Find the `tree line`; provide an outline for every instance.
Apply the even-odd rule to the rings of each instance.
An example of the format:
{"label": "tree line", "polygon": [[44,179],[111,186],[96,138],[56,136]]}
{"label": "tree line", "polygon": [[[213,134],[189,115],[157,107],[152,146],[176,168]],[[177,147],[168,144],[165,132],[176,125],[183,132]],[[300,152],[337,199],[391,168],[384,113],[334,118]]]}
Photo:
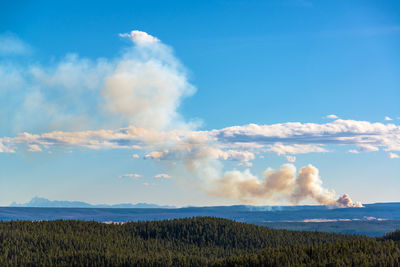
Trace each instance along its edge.
{"label": "tree line", "polygon": [[0,222],[0,266],[400,266],[400,230],[378,238],[373,238],[356,235],[303,231],[278,230],[219,218],[205,217],[190,218],[159,221],[133,222],[121,224],[108,224],[88,221],[63,220],[34,222],[24,221],[16,221]]}

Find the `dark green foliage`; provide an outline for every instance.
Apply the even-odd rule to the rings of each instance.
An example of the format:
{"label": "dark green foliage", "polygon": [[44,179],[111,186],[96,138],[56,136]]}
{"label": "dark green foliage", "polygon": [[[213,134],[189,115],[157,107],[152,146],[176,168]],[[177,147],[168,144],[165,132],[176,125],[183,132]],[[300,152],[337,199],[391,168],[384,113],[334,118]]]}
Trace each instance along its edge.
{"label": "dark green foliage", "polygon": [[327,232],[359,234],[364,235],[373,236],[377,237],[400,228],[400,220],[352,220],[348,221],[320,222],[296,222],[292,221],[288,222],[259,222],[255,224],[275,229],[281,229],[301,231],[316,231]]}
{"label": "dark green foliage", "polygon": [[396,231],[389,233],[388,233],[382,237],[383,240],[387,240],[400,241],[400,230],[396,230]]}
{"label": "dark green foliage", "polygon": [[222,266],[243,266],[241,265],[252,266],[400,266],[400,245],[393,242],[381,242],[369,237],[369,239],[349,241],[340,241],[333,243],[316,246],[300,246],[273,248],[266,249],[256,254],[247,255],[239,257],[230,257],[222,261]]}
{"label": "dark green foliage", "polygon": [[134,265],[147,266],[233,266],[237,265],[258,266],[299,266],[303,265],[360,266],[380,265],[385,266],[399,266],[400,250],[399,243],[392,240],[378,241],[376,239],[354,235],[349,235],[315,232],[306,232],[278,230],[216,218],[202,217],[161,221],[137,222],[121,224],[112,224],[78,221],[45,221],[39,222],[13,221],[0,223],[0,266],[130,266]]}

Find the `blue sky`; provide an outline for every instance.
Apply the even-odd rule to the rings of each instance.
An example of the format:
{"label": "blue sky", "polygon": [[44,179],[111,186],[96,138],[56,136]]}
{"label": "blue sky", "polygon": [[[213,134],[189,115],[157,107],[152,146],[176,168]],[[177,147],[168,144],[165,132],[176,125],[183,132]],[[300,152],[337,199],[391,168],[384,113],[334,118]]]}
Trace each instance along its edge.
{"label": "blue sky", "polygon": [[[40,3],[17,1],[3,5],[0,16],[0,205],[6,205],[13,201],[24,202],[35,196],[64,200],[78,200],[96,203],[146,202],[177,205],[211,205],[245,203],[266,204],[331,203],[331,197],[337,198],[346,193],[356,202],[399,201],[400,175],[400,104],[400,3],[396,1],[289,1],[172,1],[145,1],[91,2],[45,1]],[[304,169],[314,182],[312,190],[301,183],[300,170],[311,163],[314,169]],[[273,187],[273,176],[286,185],[283,190]],[[263,173],[268,167],[276,170],[274,174]],[[160,178],[153,178],[158,174],[167,174]],[[314,178],[318,168],[319,178]]]}

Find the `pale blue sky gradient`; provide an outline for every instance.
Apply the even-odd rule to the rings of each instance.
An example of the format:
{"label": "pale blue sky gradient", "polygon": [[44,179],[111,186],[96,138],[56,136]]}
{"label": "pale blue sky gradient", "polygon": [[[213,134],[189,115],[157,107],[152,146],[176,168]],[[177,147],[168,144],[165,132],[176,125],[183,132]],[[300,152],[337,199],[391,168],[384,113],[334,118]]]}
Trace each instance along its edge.
{"label": "pale blue sky gradient", "polygon": [[[0,36],[21,42],[22,48],[15,52],[0,51],[1,66],[20,65],[54,66],[68,54],[73,53],[93,61],[99,58],[112,59],[121,55],[130,44],[117,34],[138,30],[151,34],[173,49],[176,56],[185,67],[190,81],[198,90],[194,95],[184,99],[178,111],[186,120],[199,119],[203,122],[200,130],[209,130],[252,123],[263,125],[290,122],[309,122],[322,124],[333,121],[325,117],[332,113],[343,119],[388,123],[384,119],[386,115],[393,119],[390,123],[400,125],[400,1],[344,1],[272,0],[268,1],[84,1],[9,1],[2,4],[0,10]],[[204,205],[235,204],[239,202],[213,197],[185,183],[184,179],[154,179],[154,175],[172,171],[162,163],[143,159],[144,153],[120,149],[89,150],[84,148],[74,149],[71,154],[56,148],[50,153],[36,153],[20,150],[16,153],[0,153],[0,205],[7,205],[13,201],[25,202],[36,195],[55,200],[77,200],[95,203],[145,202],[172,205]],[[334,189],[339,194],[348,193],[353,199],[364,203],[373,202],[400,201],[400,159],[390,159],[384,150],[356,154],[348,153],[349,147],[326,145],[330,152],[321,153],[297,154],[295,166],[299,168],[311,163],[318,168],[325,187]],[[13,92],[5,92],[0,92],[0,137],[13,137],[24,131],[39,134],[53,130],[39,114],[32,120],[18,124],[12,115],[22,99]],[[276,169],[287,162],[285,156],[266,153],[263,159],[257,157],[253,163],[252,172],[259,174],[268,167]],[[88,92],[83,100],[95,122],[88,129],[100,128],[102,117],[89,110],[100,101]],[[127,173],[141,173],[141,179],[122,179],[118,177]],[[225,169],[243,169],[234,163],[226,162]],[[131,159],[132,153],[138,153],[141,159]]]}

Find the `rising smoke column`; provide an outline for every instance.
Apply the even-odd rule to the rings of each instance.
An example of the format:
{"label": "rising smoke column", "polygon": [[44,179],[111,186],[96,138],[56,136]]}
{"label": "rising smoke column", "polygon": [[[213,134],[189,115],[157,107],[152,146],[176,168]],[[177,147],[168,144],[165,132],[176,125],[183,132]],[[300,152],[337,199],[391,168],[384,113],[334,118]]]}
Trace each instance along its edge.
{"label": "rising smoke column", "polygon": [[121,37],[128,38],[133,42],[134,46],[129,49],[117,63],[112,73],[107,76],[105,80],[105,85],[102,93],[106,100],[106,107],[113,113],[122,115],[129,122],[136,126],[160,130],[173,127],[184,127],[188,126],[182,119],[177,111],[178,106],[183,98],[191,95],[195,92],[195,88],[188,82],[185,71],[179,60],[175,57],[171,48],[163,44],[159,39],[141,31],[133,31],[130,33],[120,34]]}
{"label": "rising smoke column", "polygon": [[215,188],[211,189],[211,194],[219,194],[225,197],[236,199],[246,203],[265,204],[277,197],[281,200],[286,200],[293,204],[299,204],[302,200],[311,199],[322,205],[327,205],[331,207],[362,207],[362,204],[358,202],[353,203],[350,197],[346,194],[338,198],[333,190],[328,190],[323,188],[317,167],[310,165],[301,168],[298,175],[296,177],[296,167],[292,164],[283,164],[279,170],[274,170],[268,169],[263,173],[261,181],[259,178],[251,174],[249,170],[242,171],[229,171],[224,174],[223,177],[214,181]]}
{"label": "rising smoke column", "polygon": [[[18,144],[25,143],[29,151],[39,152],[51,146],[78,146],[92,149],[109,148],[143,149],[146,151],[145,158],[173,163],[180,162],[189,173],[196,177],[196,184],[208,193],[222,197],[234,199],[246,203],[268,203],[277,200],[286,200],[295,204],[310,198],[320,204],[339,207],[353,207],[361,205],[353,202],[347,194],[337,199],[333,191],[323,188],[318,169],[311,165],[301,168],[298,175],[293,164],[285,164],[278,170],[267,169],[259,178],[248,170],[234,170],[223,172],[222,160],[238,161],[243,166],[250,166],[255,156],[251,149],[239,149],[233,140],[230,144],[223,144],[223,140],[218,140],[218,136],[228,140],[238,133],[242,135],[249,131],[248,136],[280,137],[285,139],[304,131],[308,134],[310,129],[316,129],[318,134],[327,132],[323,125],[305,125],[298,123],[290,123],[267,126],[248,125],[243,127],[231,127],[217,131],[206,132],[194,131],[194,125],[183,120],[178,110],[181,101],[195,92],[195,88],[188,81],[185,70],[173,53],[172,49],[164,44],[157,38],[139,30],[119,35],[130,40],[131,44],[120,57],[113,60],[100,59],[96,62],[73,55],[68,56],[58,64],[50,68],[35,66],[16,68],[16,87],[29,92],[22,103],[20,119],[23,131],[13,138],[0,138],[0,153],[14,153]],[[41,114],[45,119],[45,123],[52,121],[64,125],[70,132],[56,131],[45,133],[40,135],[27,133],[26,121],[37,121],[36,114]],[[314,152],[327,152],[324,148],[309,144],[286,145],[281,142],[270,146],[268,151],[281,155]],[[130,125],[116,130],[87,130],[94,117],[106,113],[106,116],[100,119],[106,122],[101,126]],[[328,128],[335,134],[343,128],[360,128],[353,126],[354,122],[338,121],[334,124],[330,124]],[[63,105],[58,105],[48,88],[57,89],[61,96],[59,100]],[[371,151],[378,148],[367,144],[361,144],[360,149]],[[85,131],[71,132],[70,124],[76,127]],[[88,95],[95,104],[87,105]],[[30,114],[34,114],[35,118],[31,120],[25,118]],[[365,122],[363,128],[368,129],[372,126]],[[252,144],[240,144],[249,148]],[[65,103],[70,106],[60,109]],[[389,137],[397,137],[396,132]],[[287,160],[295,161],[293,156]],[[131,178],[138,175],[130,174]]]}
{"label": "rising smoke column", "polygon": [[[337,197],[334,191],[323,188],[318,169],[312,165],[305,166],[300,169],[297,175],[296,168],[293,164],[283,164],[279,170],[268,169],[263,172],[261,178],[251,173],[249,169],[242,171],[238,170],[234,170],[223,172],[223,167],[220,160],[229,158],[226,151],[219,148],[218,142],[204,135],[193,135],[182,139],[166,148],[148,153],[146,157],[152,159],[170,161],[178,161],[182,162],[188,172],[195,176],[198,187],[212,195],[237,200],[243,203],[252,204],[264,204],[273,202],[277,200],[284,201],[294,204],[298,204],[303,201],[311,199],[321,205],[327,205],[331,207],[362,207],[361,203],[354,203],[347,194]],[[246,154],[231,153],[239,159],[253,158]]]}
{"label": "rising smoke column", "polygon": [[267,169],[263,174],[261,179],[254,175],[249,170],[241,171],[236,170],[226,172],[222,177],[213,181],[212,188],[208,191],[212,194],[239,200],[245,203],[254,204],[266,204],[277,198],[288,201],[293,204],[298,204],[304,200],[311,199],[322,205],[327,205],[331,207],[362,207],[362,204],[358,202],[353,203],[349,195],[345,194],[338,198],[333,190],[328,190],[323,188],[317,167],[310,165],[301,168],[298,175],[296,177],[296,167],[292,164],[283,164],[279,170],[275,170]]}

